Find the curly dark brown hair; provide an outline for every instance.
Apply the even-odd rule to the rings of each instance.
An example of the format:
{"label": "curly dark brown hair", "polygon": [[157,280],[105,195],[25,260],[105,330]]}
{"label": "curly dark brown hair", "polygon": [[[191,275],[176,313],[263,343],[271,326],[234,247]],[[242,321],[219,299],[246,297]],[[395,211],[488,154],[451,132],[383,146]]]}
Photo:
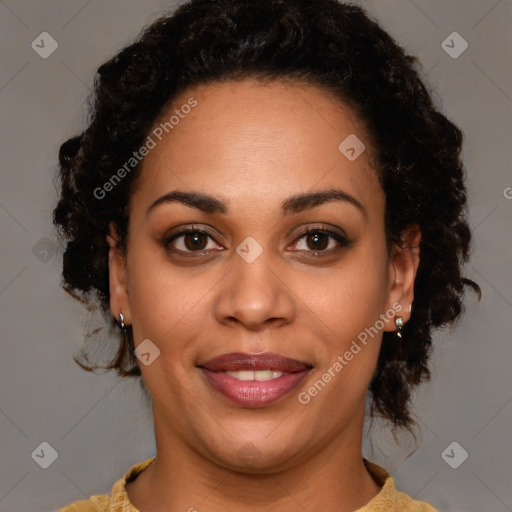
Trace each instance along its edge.
{"label": "curly dark brown hair", "polygon": [[[139,165],[105,195],[98,192],[143,143],[156,120],[170,102],[189,87],[219,81],[232,81],[250,77],[268,80],[291,79],[323,87],[351,106],[367,127],[377,159],[377,170],[386,198],[386,229],[388,241],[400,243],[400,236],[410,225],[418,225],[422,232],[420,263],[415,283],[412,316],[404,328],[402,343],[395,342],[393,334],[385,332],[376,370],[370,385],[372,417],[377,414],[389,419],[395,428],[409,429],[415,424],[410,411],[411,390],[419,383],[430,378],[429,361],[432,344],[431,329],[454,323],[462,312],[464,291],[468,285],[480,294],[479,286],[462,275],[462,266],[469,258],[471,235],[466,219],[465,171],[460,157],[463,133],[433,106],[433,102],[417,71],[417,60],[409,55],[360,7],[328,0],[191,0],[147,27],[138,39],[98,69],[91,106],[91,120],[85,131],[60,146],[61,197],[54,211],[54,222],[67,244],[63,261],[64,289],[88,304],[97,304],[107,315],[109,306],[108,247],[105,236],[111,221],[117,228],[124,249],[128,225],[127,205]],[[120,336],[115,358],[102,368],[115,369],[121,376],[141,375],[133,350],[133,338]],[[96,367],[77,360],[85,369]]]}

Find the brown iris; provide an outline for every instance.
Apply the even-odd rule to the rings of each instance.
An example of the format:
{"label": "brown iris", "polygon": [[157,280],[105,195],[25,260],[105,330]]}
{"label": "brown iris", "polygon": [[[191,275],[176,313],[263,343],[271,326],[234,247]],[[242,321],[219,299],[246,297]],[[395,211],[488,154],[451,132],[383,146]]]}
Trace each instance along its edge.
{"label": "brown iris", "polygon": [[320,233],[315,233],[307,236],[307,243],[308,247],[314,250],[321,250],[325,249],[328,245],[328,236],[324,234]]}
{"label": "brown iris", "polygon": [[184,243],[188,250],[201,250],[205,248],[207,243],[207,236],[203,234],[199,233],[189,233],[184,235]]}

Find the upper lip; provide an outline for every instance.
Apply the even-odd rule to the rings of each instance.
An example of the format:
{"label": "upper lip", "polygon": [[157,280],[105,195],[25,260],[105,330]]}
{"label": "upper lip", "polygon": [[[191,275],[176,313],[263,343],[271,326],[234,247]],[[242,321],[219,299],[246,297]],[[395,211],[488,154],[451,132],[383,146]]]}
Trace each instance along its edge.
{"label": "upper lip", "polygon": [[214,372],[223,371],[239,371],[250,370],[254,371],[263,370],[269,370],[287,372],[298,372],[310,369],[312,365],[279,354],[268,352],[258,354],[234,353],[224,354],[209,360],[198,365],[198,366]]}

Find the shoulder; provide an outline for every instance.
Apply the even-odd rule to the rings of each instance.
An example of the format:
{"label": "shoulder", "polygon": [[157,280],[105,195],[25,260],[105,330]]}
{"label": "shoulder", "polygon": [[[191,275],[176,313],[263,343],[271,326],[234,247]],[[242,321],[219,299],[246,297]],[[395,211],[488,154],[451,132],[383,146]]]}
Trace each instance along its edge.
{"label": "shoulder", "polygon": [[397,500],[398,510],[406,512],[437,512],[439,511],[426,502],[414,500],[406,494],[401,492],[397,492]]}
{"label": "shoulder", "polygon": [[154,457],[145,461],[132,466],[125,476],[117,481],[113,486],[110,494],[96,495],[91,497],[87,500],[78,501],[56,511],[57,512],[101,512],[134,511],[136,510],[130,503],[126,491],[126,483],[136,479],[141,472],[155,460]]}
{"label": "shoulder", "polygon": [[91,498],[87,500],[78,501],[56,511],[58,512],[108,512],[109,508],[110,500],[109,495],[105,494],[106,495],[91,496]]}
{"label": "shoulder", "polygon": [[364,462],[369,472],[381,487],[380,491],[367,505],[355,512],[393,512],[399,510],[402,512],[439,512],[428,503],[421,501],[417,501],[406,494],[397,490],[393,479],[385,469],[365,459]]}

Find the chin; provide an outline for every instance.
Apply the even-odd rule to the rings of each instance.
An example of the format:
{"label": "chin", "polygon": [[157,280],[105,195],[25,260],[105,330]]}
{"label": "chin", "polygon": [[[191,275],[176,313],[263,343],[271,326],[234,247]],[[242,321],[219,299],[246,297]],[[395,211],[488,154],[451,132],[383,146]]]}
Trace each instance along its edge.
{"label": "chin", "polygon": [[[212,462],[227,469],[240,473],[259,474],[268,474],[284,470],[298,463],[305,451],[295,443],[288,446],[284,443],[259,437],[252,440],[247,435],[246,439],[225,439],[223,443],[208,446],[209,456]],[[294,439],[294,435],[289,435],[287,439]]]}

